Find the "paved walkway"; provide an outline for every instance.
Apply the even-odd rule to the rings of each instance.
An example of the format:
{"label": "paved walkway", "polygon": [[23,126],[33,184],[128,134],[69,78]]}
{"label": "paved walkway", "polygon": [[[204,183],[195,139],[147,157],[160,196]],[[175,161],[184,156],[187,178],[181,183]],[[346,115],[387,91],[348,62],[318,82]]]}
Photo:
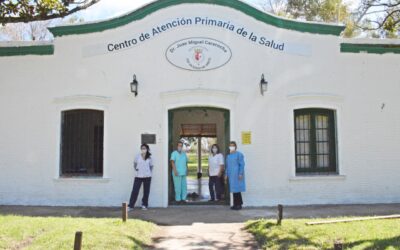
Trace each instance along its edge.
{"label": "paved walkway", "polygon": [[[154,235],[154,249],[259,249],[252,236],[243,230],[244,222],[251,219],[264,218],[276,218],[276,207],[268,207],[246,208],[240,211],[232,211],[226,206],[216,206],[200,205],[198,206],[172,206],[168,208],[152,208],[147,211],[143,211],[136,209],[129,213],[129,218],[135,218],[150,221],[159,225],[159,230]],[[400,204],[372,204],[370,205],[332,205],[298,206],[284,206],[283,214],[285,218],[316,218],[346,216],[363,216],[400,214]],[[0,206],[0,214],[15,214],[33,216],[61,216],[84,217],[121,217],[121,208],[117,207],[61,207],[17,206]]]}
{"label": "paved walkway", "polygon": [[226,249],[259,249],[257,243],[251,234],[250,234],[244,230],[244,223],[194,223],[191,225],[161,226],[160,229],[159,234],[153,238],[154,245],[152,249],[163,249],[167,250],[184,249],[205,249],[209,250]]}
{"label": "paved walkway", "polygon": [[[138,208],[128,214],[130,218],[136,218],[156,223],[160,225],[190,225],[197,222],[202,223],[240,223],[251,219],[264,218],[276,218],[277,212],[276,207],[251,207],[245,208],[239,211],[231,211],[228,206],[190,205],[186,206],[171,206],[167,208],[151,208],[147,211],[143,211]],[[347,216],[360,216],[381,215],[396,214],[400,213],[400,204],[370,204],[368,205],[322,205],[300,206],[284,206],[283,212],[284,218],[317,218]],[[31,216],[63,216],[97,218],[113,218],[121,217],[121,207],[61,207],[39,206],[0,206],[0,214],[11,214]]]}

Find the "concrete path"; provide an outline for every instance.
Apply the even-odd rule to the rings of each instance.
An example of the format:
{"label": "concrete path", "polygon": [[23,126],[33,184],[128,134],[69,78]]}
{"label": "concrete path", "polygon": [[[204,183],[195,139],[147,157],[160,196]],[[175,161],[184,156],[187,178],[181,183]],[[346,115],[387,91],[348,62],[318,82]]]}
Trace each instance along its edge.
{"label": "concrete path", "polygon": [[[159,231],[154,234],[154,249],[258,249],[256,242],[250,234],[243,230],[244,224],[247,220],[262,218],[276,218],[277,211],[276,207],[266,207],[248,208],[238,211],[231,211],[228,206],[196,205],[188,205],[184,206],[171,206],[168,208],[151,208],[146,211],[136,209],[129,213],[129,218],[135,218],[153,222],[159,225]],[[317,218],[347,216],[366,216],[400,214],[400,204],[369,204],[367,205],[324,205],[302,206],[284,206],[283,212],[284,218]],[[84,217],[121,217],[121,207],[50,207],[28,206],[0,206],[0,214],[12,214],[32,216],[61,216]]]}
{"label": "concrete path", "polygon": [[[231,211],[228,206],[190,205],[184,205],[182,206],[171,206],[167,208],[151,208],[147,211],[136,209],[128,214],[130,218],[136,218],[153,222],[160,225],[190,225],[197,222],[210,223],[240,223],[251,219],[264,218],[276,218],[277,212],[276,207],[247,207],[239,211]],[[400,214],[400,204],[361,204],[359,205],[321,205],[299,206],[284,206],[283,212],[284,218],[319,218],[345,216],[362,216]],[[95,218],[121,218],[121,207],[61,207],[39,206],[16,206],[0,205],[0,214],[10,214],[32,216],[65,216]]]}
{"label": "concrete path", "polygon": [[154,245],[151,249],[163,249],[167,250],[184,249],[203,249],[207,250],[232,249],[259,249],[257,243],[253,237],[253,236],[244,230],[244,223],[193,223],[192,225],[164,226],[160,226],[160,232],[157,236],[153,238]]}

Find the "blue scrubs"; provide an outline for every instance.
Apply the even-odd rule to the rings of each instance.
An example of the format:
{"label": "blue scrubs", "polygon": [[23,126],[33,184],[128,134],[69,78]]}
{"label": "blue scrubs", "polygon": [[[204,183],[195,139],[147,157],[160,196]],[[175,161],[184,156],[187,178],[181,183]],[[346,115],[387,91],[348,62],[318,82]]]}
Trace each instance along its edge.
{"label": "blue scrubs", "polygon": [[187,171],[187,165],[188,159],[186,153],[184,152],[179,153],[178,151],[174,151],[171,155],[171,159],[170,160],[174,161],[176,169],[178,173],[178,176],[175,176],[174,171],[172,171],[173,183],[174,181],[175,199],[177,201],[186,200],[187,196],[187,183],[186,179]]}
{"label": "blue scrubs", "polygon": [[[228,177],[229,183],[230,192],[235,193],[242,192],[246,191],[245,179],[244,170],[245,165],[243,153],[236,151],[227,155],[226,160],[226,162],[225,174]],[[240,181],[239,179],[239,175],[242,175],[243,177]]]}

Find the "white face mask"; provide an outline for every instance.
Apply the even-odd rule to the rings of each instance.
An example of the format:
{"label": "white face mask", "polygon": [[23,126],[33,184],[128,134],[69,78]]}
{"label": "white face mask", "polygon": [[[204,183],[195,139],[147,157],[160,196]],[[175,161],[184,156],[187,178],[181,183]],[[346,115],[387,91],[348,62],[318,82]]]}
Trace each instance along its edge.
{"label": "white face mask", "polygon": [[218,151],[218,149],[214,147],[213,149],[212,147],[212,151],[215,155]]}
{"label": "white face mask", "polygon": [[180,152],[182,151],[182,147],[178,147],[177,149],[179,153]]}
{"label": "white face mask", "polygon": [[233,146],[229,146],[229,150],[232,152],[235,151],[235,147]]}
{"label": "white face mask", "polygon": [[147,149],[141,149],[141,153],[144,154],[148,153],[147,152]]}

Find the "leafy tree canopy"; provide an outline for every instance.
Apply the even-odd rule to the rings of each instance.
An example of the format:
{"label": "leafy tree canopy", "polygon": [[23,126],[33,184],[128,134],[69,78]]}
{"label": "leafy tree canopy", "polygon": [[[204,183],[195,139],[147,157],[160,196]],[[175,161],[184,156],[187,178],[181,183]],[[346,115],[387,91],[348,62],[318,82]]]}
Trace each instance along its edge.
{"label": "leafy tree canopy", "polygon": [[38,21],[64,17],[71,14],[76,12],[87,8],[100,1],[101,0],[0,0],[0,24],[10,23],[25,22]]}
{"label": "leafy tree canopy", "polygon": [[356,22],[358,26],[365,30],[369,30],[376,31],[380,32],[382,36],[390,38],[398,37],[400,32],[400,0],[363,0],[356,12]]}

